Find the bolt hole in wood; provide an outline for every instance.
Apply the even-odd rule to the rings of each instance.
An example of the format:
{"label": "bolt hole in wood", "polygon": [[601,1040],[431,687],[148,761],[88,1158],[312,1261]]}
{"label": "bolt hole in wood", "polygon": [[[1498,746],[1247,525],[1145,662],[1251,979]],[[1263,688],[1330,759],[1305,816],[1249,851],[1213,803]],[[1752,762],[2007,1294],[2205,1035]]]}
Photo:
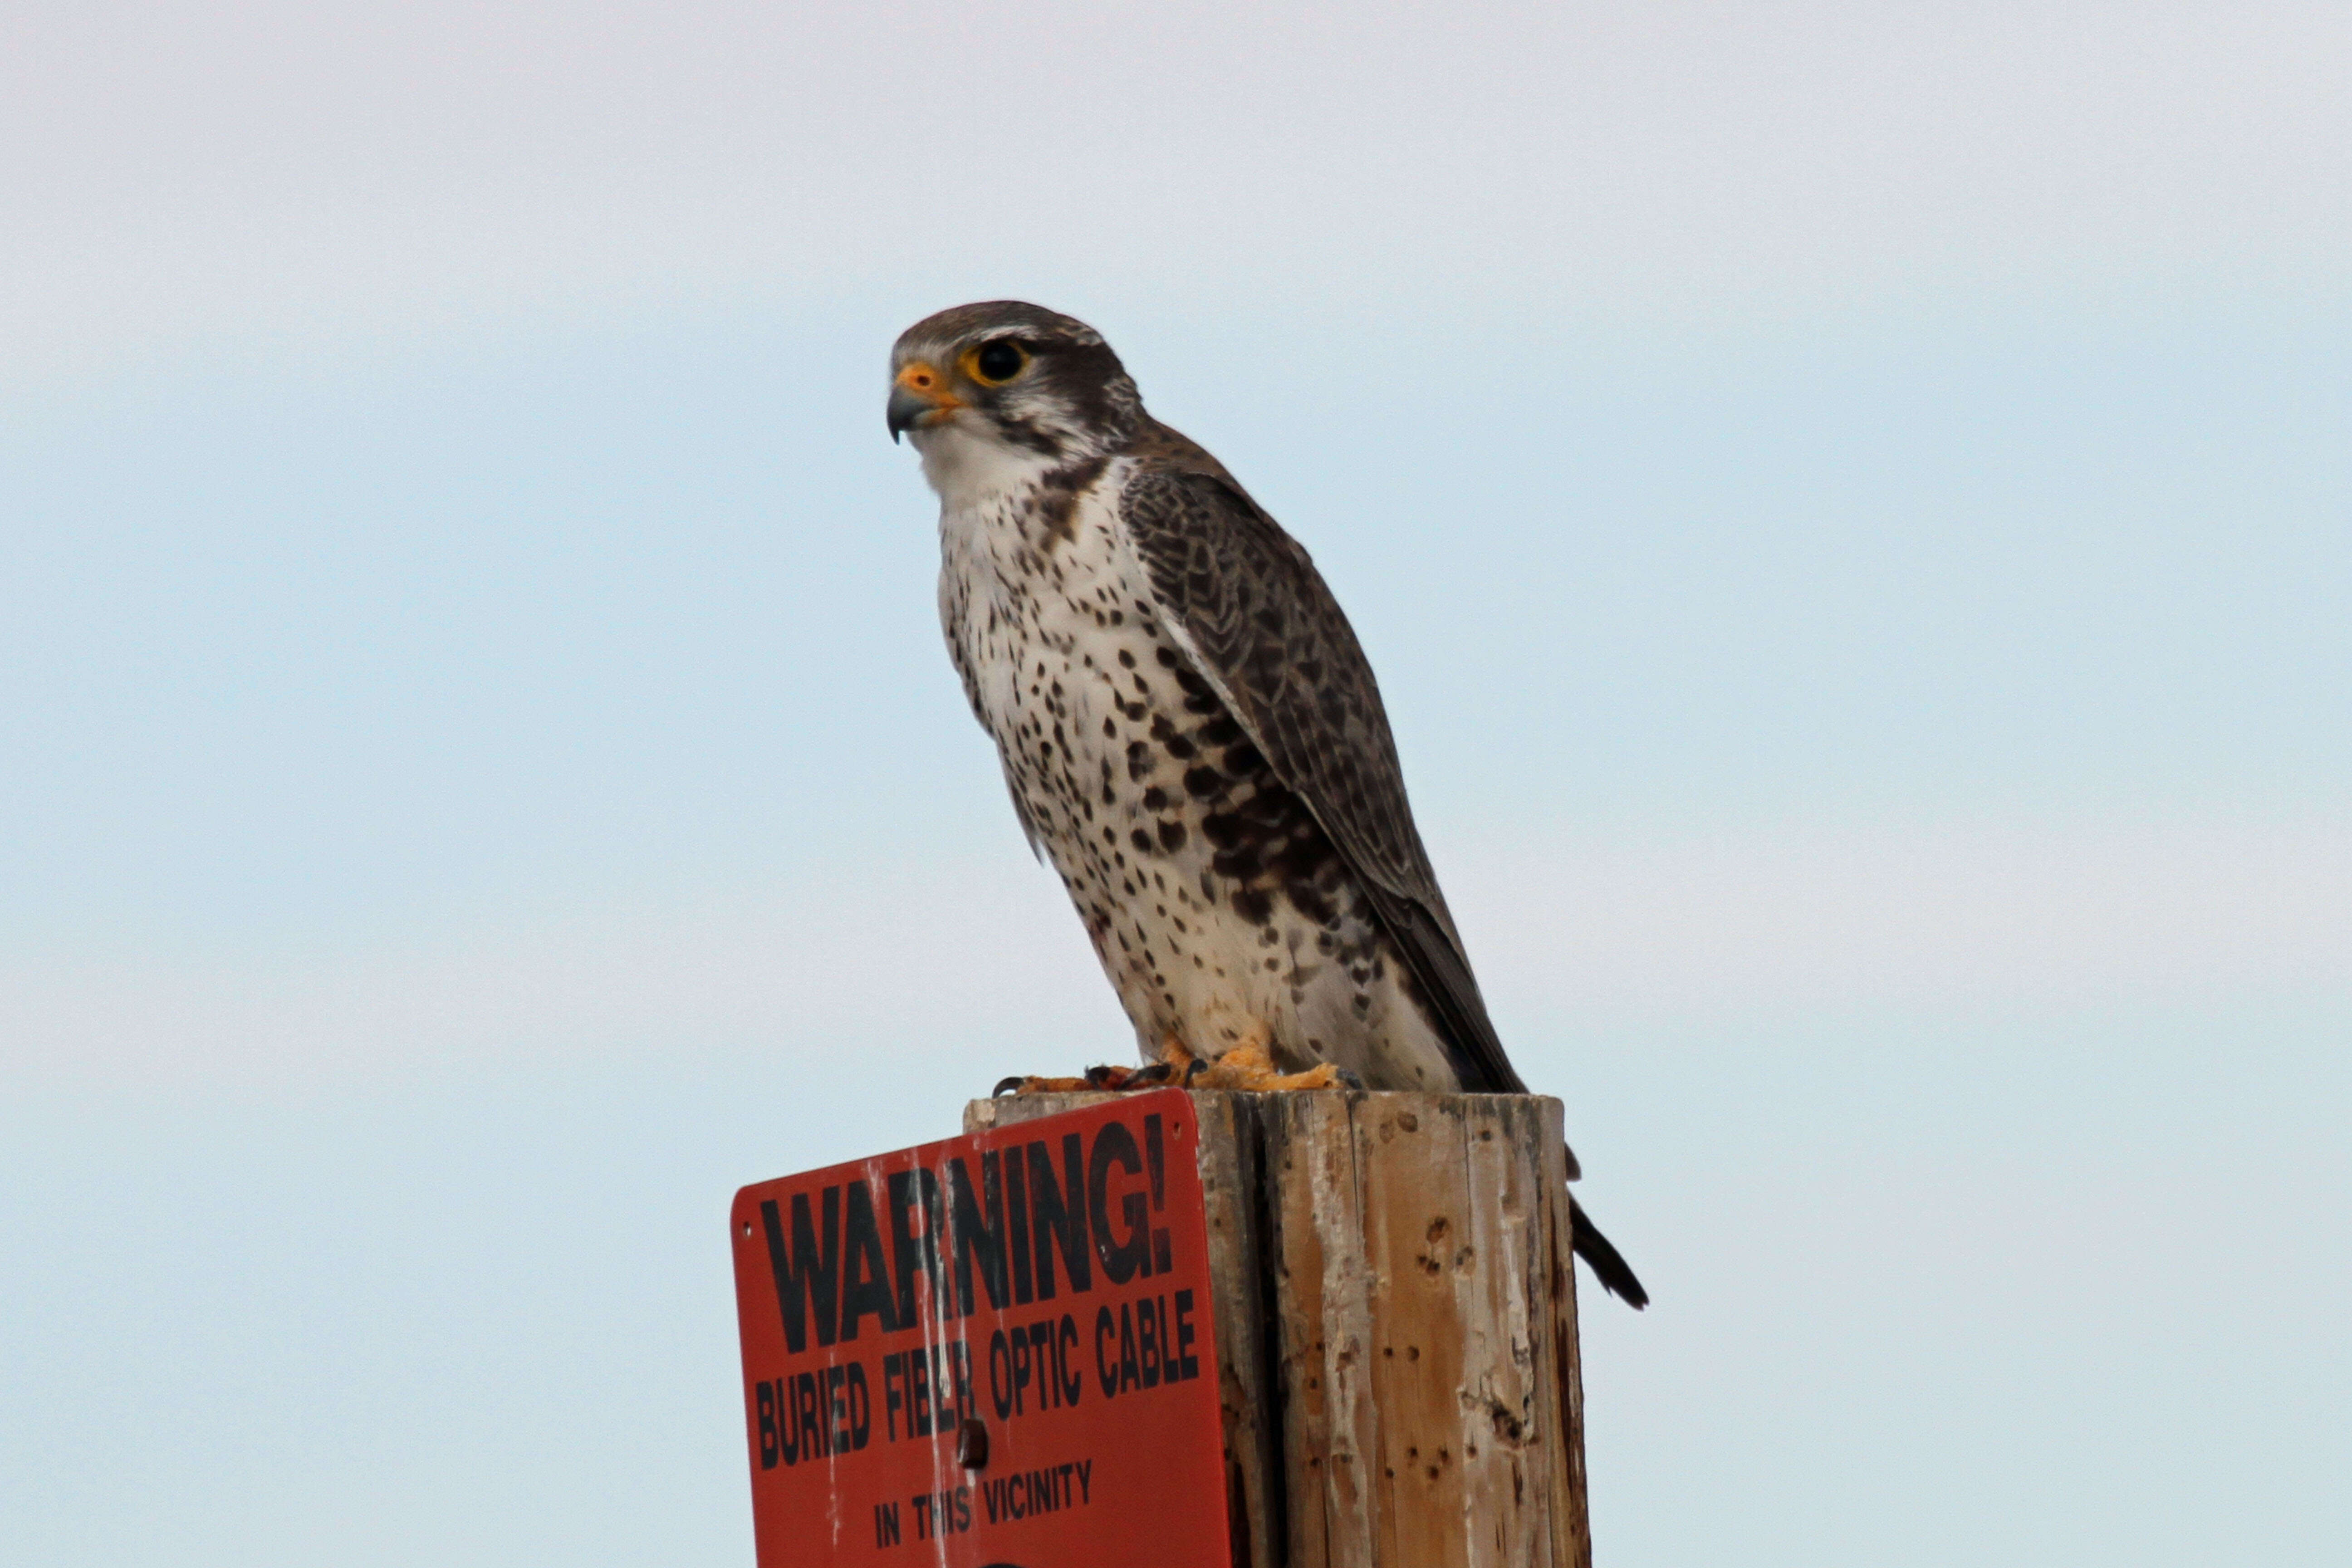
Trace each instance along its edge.
{"label": "bolt hole in wood", "polygon": [[988,1462],[990,1443],[988,1430],[983,1421],[977,1416],[965,1419],[959,1427],[956,1447],[956,1462],[965,1468],[975,1470],[985,1468]]}

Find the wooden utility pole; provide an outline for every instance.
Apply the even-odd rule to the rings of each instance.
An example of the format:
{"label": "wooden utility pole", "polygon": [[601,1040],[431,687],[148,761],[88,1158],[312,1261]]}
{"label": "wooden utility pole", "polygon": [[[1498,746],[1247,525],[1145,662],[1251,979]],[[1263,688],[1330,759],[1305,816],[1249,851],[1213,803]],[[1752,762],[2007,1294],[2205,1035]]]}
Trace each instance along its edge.
{"label": "wooden utility pole", "polygon": [[[1561,1107],[1549,1098],[1339,1092],[1194,1093],[1208,1219],[1233,1562],[1239,1568],[1589,1568],[1580,1378]],[[975,1132],[1100,1102],[1107,1095],[1068,1093],[972,1102],[964,1129]]]}

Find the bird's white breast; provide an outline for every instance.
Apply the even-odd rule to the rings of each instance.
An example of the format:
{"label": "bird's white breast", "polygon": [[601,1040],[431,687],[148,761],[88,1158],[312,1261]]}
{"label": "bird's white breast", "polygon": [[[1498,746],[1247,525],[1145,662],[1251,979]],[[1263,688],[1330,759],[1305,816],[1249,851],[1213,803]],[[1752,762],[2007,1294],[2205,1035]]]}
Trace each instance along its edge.
{"label": "bird's white breast", "polygon": [[[942,629],[976,713],[1012,763],[1023,733],[1053,716],[1055,694],[1035,668],[1043,658],[1054,676],[1066,665],[1083,671],[1116,662],[1116,646],[1139,618],[1149,618],[1147,589],[1120,534],[1112,504],[1118,476],[1108,471],[1100,483],[1078,499],[1062,532],[1050,530],[1036,506],[1039,486],[1049,470],[1042,464],[1027,473],[1003,464],[989,485],[942,492],[940,605]],[[1064,679],[1060,695],[1068,697],[1073,682]],[[1092,692],[1078,699],[1093,708]]]}

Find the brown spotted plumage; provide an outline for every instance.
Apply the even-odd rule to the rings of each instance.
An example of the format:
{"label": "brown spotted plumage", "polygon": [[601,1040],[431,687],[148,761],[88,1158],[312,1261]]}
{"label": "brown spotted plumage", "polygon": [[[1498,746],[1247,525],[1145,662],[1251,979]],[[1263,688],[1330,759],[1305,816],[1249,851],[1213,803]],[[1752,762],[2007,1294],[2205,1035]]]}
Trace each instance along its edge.
{"label": "brown spotted plumage", "polygon": [[[1060,874],[1150,1059],[1215,1059],[1223,1082],[1316,1085],[1349,1075],[1374,1089],[1525,1093],[1497,1038],[1411,814],[1391,736],[1369,661],[1308,556],[1204,449],[1150,417],[1116,355],[1090,327],[1033,305],[994,301],[945,311],[908,329],[893,351],[889,428],[912,437],[940,503],[942,629],[974,711],[996,742],[1017,814],[1033,846]],[[1576,1242],[1606,1285],[1639,1306],[1646,1299],[1630,1268],[1579,1214]]]}

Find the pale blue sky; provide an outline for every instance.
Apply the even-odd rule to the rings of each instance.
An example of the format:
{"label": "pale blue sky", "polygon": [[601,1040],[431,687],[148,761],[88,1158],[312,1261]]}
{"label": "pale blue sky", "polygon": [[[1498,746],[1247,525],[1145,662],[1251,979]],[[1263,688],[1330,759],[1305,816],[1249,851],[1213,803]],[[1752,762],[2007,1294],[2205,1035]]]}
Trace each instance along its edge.
{"label": "pale blue sky", "polygon": [[1055,883],[1029,859],[937,640],[931,499],[881,427],[881,362],[900,326],[948,302],[1013,292],[1086,316],[1112,336],[1158,413],[1210,444],[1318,554],[1381,670],[1422,820],[1514,1058],[1568,1107],[1586,1192],[1658,1297],[1640,1318],[1595,1300],[1586,1323],[1595,1531],[1608,1563],[2317,1561],[2351,1530],[2352,1289],[2352,24],[2331,7],[1633,6],[1465,12],[864,6],[854,18],[749,6],[87,10],[28,4],[0,45],[0,1541],[31,1564],[750,1561],[723,1210],[738,1184],[939,1134],[1003,1071],[1125,1055],[1129,1036]]}

